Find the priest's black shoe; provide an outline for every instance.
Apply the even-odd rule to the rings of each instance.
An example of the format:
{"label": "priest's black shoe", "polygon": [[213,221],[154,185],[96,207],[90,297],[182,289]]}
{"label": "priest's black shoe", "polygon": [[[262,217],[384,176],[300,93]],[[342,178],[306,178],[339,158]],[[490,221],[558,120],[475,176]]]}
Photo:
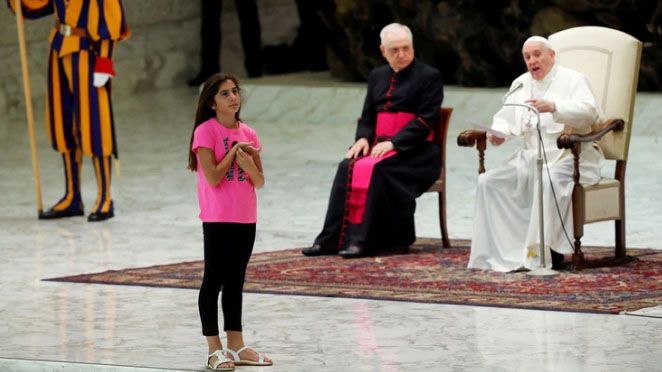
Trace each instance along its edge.
{"label": "priest's black shoe", "polygon": [[97,222],[106,220],[111,218],[114,217],[114,210],[113,203],[111,200],[110,206],[107,212],[98,211],[91,213],[88,217],[87,221],[90,222]]}
{"label": "priest's black shoe", "polygon": [[337,253],[342,257],[347,259],[354,258],[364,257],[368,256],[368,252],[366,248],[353,244],[351,244],[345,249]]}
{"label": "priest's black shoe", "polygon": [[313,244],[313,246],[305,248],[302,249],[302,254],[306,256],[312,256],[329,255],[333,255],[337,254],[337,251],[322,247],[321,245],[317,244]]}
{"label": "priest's black shoe", "polygon": [[75,207],[73,203],[71,206],[63,210],[58,210],[51,208],[47,211],[41,212],[37,218],[45,220],[50,219],[54,219],[78,216],[83,216],[84,212],[82,204],[76,205]]}
{"label": "priest's black shoe", "polygon": [[392,249],[389,253],[394,254],[406,254],[409,252],[410,244],[401,244],[403,245],[399,245]]}

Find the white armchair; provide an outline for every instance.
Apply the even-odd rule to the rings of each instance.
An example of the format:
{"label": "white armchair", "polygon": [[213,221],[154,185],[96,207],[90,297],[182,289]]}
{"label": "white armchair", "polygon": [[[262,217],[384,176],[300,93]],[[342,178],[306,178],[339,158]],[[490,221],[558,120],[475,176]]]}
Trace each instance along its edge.
{"label": "white armchair", "polygon": [[[573,202],[574,234],[575,235],[573,261],[576,267],[598,266],[621,263],[629,259],[625,253],[625,173],[628,155],[642,46],[641,42],[628,34],[612,29],[601,27],[588,26],[572,28],[558,32],[549,36],[549,40],[556,52],[556,60],[559,64],[585,74],[589,80],[596,98],[600,102],[607,120],[594,126],[594,130],[586,135],[564,134],[557,140],[558,147],[572,150],[575,160]],[[581,239],[584,233],[583,224],[609,220],[615,220],[615,256],[591,262],[586,261],[581,250]],[[598,184],[584,187],[579,183],[579,162],[581,142],[597,141],[607,160],[616,161],[614,178],[603,177]]]}

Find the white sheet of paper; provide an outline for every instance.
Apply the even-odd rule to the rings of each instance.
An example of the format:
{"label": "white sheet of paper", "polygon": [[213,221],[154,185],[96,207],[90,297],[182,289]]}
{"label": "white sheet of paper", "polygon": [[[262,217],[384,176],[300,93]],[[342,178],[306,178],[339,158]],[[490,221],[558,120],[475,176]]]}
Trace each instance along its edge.
{"label": "white sheet of paper", "polygon": [[469,119],[465,121],[474,128],[477,129],[484,131],[493,135],[500,138],[507,139],[514,137],[514,136],[494,129],[490,126],[486,124],[473,120]]}

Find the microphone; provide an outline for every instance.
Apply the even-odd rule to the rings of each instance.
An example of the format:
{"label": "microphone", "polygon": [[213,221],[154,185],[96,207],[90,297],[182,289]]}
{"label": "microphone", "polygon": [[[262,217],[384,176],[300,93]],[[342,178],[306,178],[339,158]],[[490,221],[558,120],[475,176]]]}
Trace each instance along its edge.
{"label": "microphone", "polygon": [[520,81],[509,91],[503,96],[502,101],[504,103],[505,103],[508,97],[516,91],[522,88],[523,86],[523,82]]}

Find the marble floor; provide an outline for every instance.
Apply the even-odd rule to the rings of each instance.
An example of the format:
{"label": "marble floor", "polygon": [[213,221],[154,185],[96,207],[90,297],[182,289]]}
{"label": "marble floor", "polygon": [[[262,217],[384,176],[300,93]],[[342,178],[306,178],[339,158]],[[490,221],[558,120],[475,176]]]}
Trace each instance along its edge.
{"label": "marble floor", "polygon": [[[43,278],[201,259],[202,241],[197,212],[194,175],[185,169],[196,90],[186,88],[115,97],[121,169],[112,182],[117,217],[103,223],[87,223],[84,218],[38,222],[27,134],[23,118],[0,118],[0,371],[87,371],[202,370],[206,348],[197,314],[197,290],[43,282]],[[662,319],[620,315],[606,315],[348,299],[246,294],[244,301],[245,340],[274,359],[273,368],[239,367],[243,371],[662,371]],[[321,226],[335,165],[351,140],[365,92],[361,84],[337,83],[317,75],[296,77],[266,78],[246,82],[243,116],[261,135],[267,184],[259,193],[259,218],[256,253],[309,244]],[[660,116],[662,95],[638,96],[640,122],[632,139],[627,179],[628,246],[662,249],[660,187],[662,176],[658,153],[662,131],[654,120]],[[452,238],[470,238],[476,170],[476,151],[455,147],[454,139],[468,117],[487,120],[500,101],[503,90],[448,87],[444,104],[455,108],[448,147],[448,229]],[[42,110],[36,110],[37,140],[45,208],[58,199],[62,191],[61,162],[45,141]],[[435,195],[425,195],[419,199],[416,219],[418,236],[439,237]],[[611,222],[588,227],[584,243],[606,245],[614,242]],[[91,163],[86,159],[83,174],[84,204],[93,205],[96,189]],[[496,164],[510,151],[506,148],[488,152],[488,166]]]}

